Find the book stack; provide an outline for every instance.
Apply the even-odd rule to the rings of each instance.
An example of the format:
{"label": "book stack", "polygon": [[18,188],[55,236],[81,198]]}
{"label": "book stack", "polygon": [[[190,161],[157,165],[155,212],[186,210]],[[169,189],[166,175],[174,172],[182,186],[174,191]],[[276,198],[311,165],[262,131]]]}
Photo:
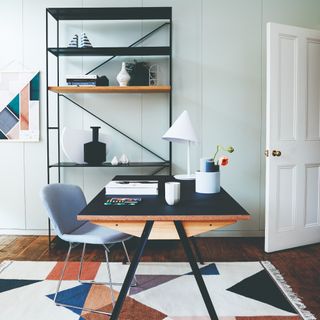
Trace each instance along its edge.
{"label": "book stack", "polygon": [[156,180],[120,180],[118,181],[112,181],[108,183],[105,187],[105,191],[106,195],[158,195],[158,181]]}
{"label": "book stack", "polygon": [[66,77],[66,81],[68,85],[73,86],[96,86],[97,76],[98,75],[69,75]]}

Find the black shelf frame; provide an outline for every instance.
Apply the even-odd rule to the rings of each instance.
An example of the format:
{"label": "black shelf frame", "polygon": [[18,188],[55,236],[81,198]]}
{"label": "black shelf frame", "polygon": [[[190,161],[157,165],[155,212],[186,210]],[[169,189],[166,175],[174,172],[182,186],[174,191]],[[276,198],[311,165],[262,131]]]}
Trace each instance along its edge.
{"label": "black shelf frame", "polygon": [[57,56],[117,56],[169,56],[171,52],[171,48],[168,46],[158,47],[105,47],[83,48],[48,48],[49,52]]}
{"label": "black shelf frame", "polygon": [[89,8],[72,8],[48,8],[47,11],[55,20],[122,20],[165,20],[163,19],[171,20],[172,14],[171,7],[117,7],[103,8],[99,7],[95,8],[93,7]]}
{"label": "black shelf frame", "polygon": [[157,167],[166,168],[170,166],[170,162],[168,161],[163,161],[161,162],[130,162],[127,164],[123,164],[113,165],[109,162],[107,162],[97,165],[83,164],[79,164],[72,162],[64,162],[52,164],[51,163],[50,168],[57,167],[55,168],[64,167],[76,167],[80,168],[91,167],[105,167],[116,168],[120,167],[120,168],[141,167]]}
{"label": "black shelf frame", "polygon": [[[57,168],[58,173],[57,178],[59,184],[61,181],[61,168],[83,168],[90,167],[113,168],[123,168],[152,167],[156,168],[151,174],[157,174],[166,167],[172,175],[172,145],[170,141],[169,146],[169,159],[167,160],[111,124],[99,117],[83,106],[64,94],[57,93],[57,104],[56,125],[50,125],[49,112],[49,54],[53,54],[56,58],[56,72],[57,86],[59,86],[60,57],[67,56],[103,56],[110,57],[85,74],[89,74],[104,65],[118,56],[166,56],[169,60],[169,84],[172,89],[172,8],[170,7],[132,7],[126,8],[123,7],[119,8],[47,8],[46,11],[46,109],[47,123],[47,183],[51,184],[50,172],[52,168]],[[155,162],[131,162],[125,165],[112,166],[110,162],[95,166],[84,164],[78,164],[70,162],[61,162],[60,124],[60,98],[68,99],[75,106],[80,108],[128,139],[146,151],[157,157],[161,161]],[[84,48],[70,48],[60,47],[60,22],[63,20],[159,20],[159,26],[131,44],[127,47],[106,47]],[[138,46],[142,42],[164,27],[169,27],[169,46],[150,47]],[[57,163],[50,163],[50,132],[53,130],[57,132]],[[48,31],[49,21],[49,17],[53,18],[56,23],[56,47],[49,47],[49,36]],[[169,116],[168,127],[172,126],[172,90],[169,93]],[[49,219],[48,224],[49,248],[51,244],[51,225]]]}

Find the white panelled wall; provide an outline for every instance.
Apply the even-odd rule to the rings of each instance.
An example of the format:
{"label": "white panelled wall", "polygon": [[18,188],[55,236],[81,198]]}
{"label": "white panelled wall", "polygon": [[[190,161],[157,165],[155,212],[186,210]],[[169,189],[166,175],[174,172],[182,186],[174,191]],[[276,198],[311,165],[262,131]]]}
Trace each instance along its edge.
{"label": "white panelled wall", "polygon": [[[264,188],[265,160],[263,155],[265,140],[265,53],[266,25],[267,21],[320,29],[320,0],[161,0],[12,0],[0,2],[0,32],[2,45],[0,52],[0,72],[12,61],[10,68],[41,71],[41,139],[39,143],[0,143],[0,234],[46,234],[47,220],[39,198],[39,191],[47,183],[46,158],[46,109],[45,73],[46,69],[45,34],[45,7],[173,6],[173,114],[174,120],[185,108],[189,111],[199,138],[199,143],[192,147],[192,170],[198,169],[199,157],[212,155],[217,144],[233,145],[236,151],[230,157],[230,165],[222,170],[222,186],[252,214],[252,219],[217,232],[217,235],[239,236],[262,235],[264,228]],[[160,139],[168,124],[168,98],[165,94],[147,95],[128,95],[72,96],[76,101],[86,106],[136,139],[167,158],[167,144]],[[74,34],[84,31],[95,46],[103,45],[126,46],[149,31],[152,26],[143,22],[135,23],[130,28],[125,24],[105,22],[63,22],[61,26],[61,45],[66,46]],[[111,136],[112,144],[109,148],[108,160],[125,152],[132,161],[157,160],[65,100],[61,106],[63,124],[73,128],[88,128],[93,125],[102,125],[101,131]],[[70,168],[62,171],[63,181],[81,185],[89,201],[114,174],[147,173],[151,171],[139,169],[128,169]],[[62,74],[86,72],[104,58],[61,58]],[[185,146],[174,144],[173,149],[174,172],[181,173],[186,169]],[[106,74],[113,84],[123,58],[119,58],[100,70],[98,74]],[[165,32],[160,32],[146,44],[165,43],[168,39]],[[163,71],[162,82],[166,84],[166,61],[157,60]],[[54,68],[50,68],[50,84],[54,84]],[[54,66],[55,58],[50,57],[50,63]],[[55,99],[54,94],[50,94],[51,102]],[[55,31],[50,27],[50,36]]]}

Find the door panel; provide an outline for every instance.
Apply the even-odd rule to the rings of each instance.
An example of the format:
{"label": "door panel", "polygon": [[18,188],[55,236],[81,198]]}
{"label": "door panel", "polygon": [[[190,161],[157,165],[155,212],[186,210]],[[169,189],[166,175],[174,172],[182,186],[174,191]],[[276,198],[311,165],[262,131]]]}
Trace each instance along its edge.
{"label": "door panel", "polygon": [[320,120],[320,63],[320,42],[312,39],[307,39],[307,81],[308,85],[307,98],[307,140],[320,140],[320,128],[319,124]]}
{"label": "door panel", "polygon": [[320,171],[319,167],[320,159],[320,66],[320,31],[269,23],[267,35],[267,106],[266,147],[270,154],[266,159],[266,232],[265,251],[270,252],[313,243],[320,241],[320,220],[319,216],[320,196]]}
{"label": "door panel", "polygon": [[279,102],[280,110],[278,126],[279,138],[281,140],[295,140],[296,132],[296,93],[297,71],[296,43],[297,39],[294,37],[286,35],[280,35],[280,46],[279,57],[280,61],[279,66],[280,66],[279,75],[280,79],[279,88],[280,86],[279,95]]}
{"label": "door panel", "polygon": [[311,227],[316,225],[319,226],[320,216],[320,210],[319,205],[320,201],[320,164],[316,165],[307,165],[306,168],[306,208],[305,213],[306,211],[305,222],[305,227]]}
{"label": "door panel", "polygon": [[296,205],[295,190],[294,185],[295,187],[296,174],[295,170],[296,170],[295,166],[278,166],[278,186],[279,192],[277,195],[277,205],[276,210],[278,219],[277,220],[277,229],[279,232],[286,231],[294,229],[295,221],[295,211]]}

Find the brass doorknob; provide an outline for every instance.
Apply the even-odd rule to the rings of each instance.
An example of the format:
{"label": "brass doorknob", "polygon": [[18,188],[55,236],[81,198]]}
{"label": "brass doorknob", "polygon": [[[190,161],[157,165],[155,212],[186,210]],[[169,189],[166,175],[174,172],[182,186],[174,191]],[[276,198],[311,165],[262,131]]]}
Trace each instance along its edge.
{"label": "brass doorknob", "polygon": [[277,150],[273,150],[272,153],[273,156],[276,157],[280,157],[281,155],[281,151]]}

